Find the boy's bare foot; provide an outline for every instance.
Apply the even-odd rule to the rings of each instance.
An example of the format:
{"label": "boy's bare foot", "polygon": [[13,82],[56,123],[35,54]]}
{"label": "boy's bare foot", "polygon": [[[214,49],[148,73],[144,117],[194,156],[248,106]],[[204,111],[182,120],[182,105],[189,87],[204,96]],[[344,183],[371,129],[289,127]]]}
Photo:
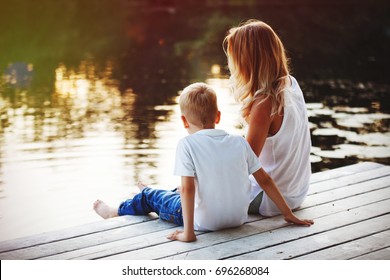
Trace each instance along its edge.
{"label": "boy's bare foot", "polygon": [[147,185],[146,185],[140,181],[138,181],[137,184],[137,186],[141,192],[146,186],[147,188]]}
{"label": "boy's bare foot", "polygon": [[116,217],[118,216],[118,209],[111,207],[104,202],[100,200],[96,200],[93,205],[93,208],[98,215],[105,219]]}

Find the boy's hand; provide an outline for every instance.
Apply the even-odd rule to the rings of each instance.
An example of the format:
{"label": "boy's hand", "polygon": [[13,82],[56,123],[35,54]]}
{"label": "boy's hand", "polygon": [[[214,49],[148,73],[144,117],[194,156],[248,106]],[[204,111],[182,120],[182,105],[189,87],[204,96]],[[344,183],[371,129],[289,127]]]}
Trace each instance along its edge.
{"label": "boy's hand", "polygon": [[194,232],[191,233],[193,234],[185,234],[184,231],[178,230],[177,230],[170,235],[166,237],[171,240],[175,240],[185,242],[192,242],[196,240],[196,236]]}
{"label": "boy's hand", "polygon": [[291,214],[284,216],[285,221],[287,221],[287,222],[299,225],[310,226],[315,223],[313,222],[315,221],[308,219],[300,219],[297,217],[292,213]]}

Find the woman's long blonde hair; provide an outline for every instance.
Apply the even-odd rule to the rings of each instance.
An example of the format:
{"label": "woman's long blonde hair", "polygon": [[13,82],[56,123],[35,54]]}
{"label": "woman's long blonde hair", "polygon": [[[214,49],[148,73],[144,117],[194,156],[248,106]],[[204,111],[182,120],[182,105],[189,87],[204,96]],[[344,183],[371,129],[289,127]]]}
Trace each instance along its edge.
{"label": "woman's long blonde hair", "polygon": [[289,74],[288,62],[283,44],[277,35],[270,26],[261,21],[255,20],[250,20],[237,27],[230,29],[223,43],[224,50],[227,56],[229,69],[231,73],[231,80],[233,84],[233,90],[236,100],[242,103],[242,116],[246,119],[249,115],[254,101],[264,102],[269,97],[272,105],[271,115],[278,113],[283,115],[284,100],[284,96],[283,92],[286,87],[286,78]]}

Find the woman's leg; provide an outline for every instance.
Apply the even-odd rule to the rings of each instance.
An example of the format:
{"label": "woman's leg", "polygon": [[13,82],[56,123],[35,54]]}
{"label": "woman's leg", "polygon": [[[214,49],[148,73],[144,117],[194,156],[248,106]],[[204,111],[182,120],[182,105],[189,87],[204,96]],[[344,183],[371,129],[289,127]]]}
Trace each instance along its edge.
{"label": "woman's leg", "polygon": [[259,210],[262,200],[264,193],[264,192],[257,182],[253,175],[250,175],[249,178],[251,182],[251,187],[252,189],[251,194],[251,198],[252,200],[248,208],[248,214],[259,214]]}
{"label": "woman's leg", "polygon": [[263,193],[265,192],[261,191],[260,192],[252,201],[249,206],[248,210],[248,214],[259,214],[259,209],[262,201]]}

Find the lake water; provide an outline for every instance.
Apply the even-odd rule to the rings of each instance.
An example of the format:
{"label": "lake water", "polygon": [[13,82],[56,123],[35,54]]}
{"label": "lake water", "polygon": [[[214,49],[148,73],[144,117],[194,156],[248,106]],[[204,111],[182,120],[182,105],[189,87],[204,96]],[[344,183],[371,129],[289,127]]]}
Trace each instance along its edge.
{"label": "lake water", "polygon": [[[230,5],[211,4],[206,1],[184,3],[173,1],[119,1],[115,4],[109,1],[102,1],[96,6],[93,1],[57,1],[42,1],[42,7],[23,0],[13,4],[8,1],[2,6],[0,25],[1,70],[0,91],[0,240],[8,239],[100,220],[92,209],[92,202],[98,197],[114,205],[138,191],[134,184],[139,180],[165,188],[173,188],[180,181],[172,175],[176,142],[187,134],[181,123],[177,99],[180,90],[190,82],[203,81],[212,85],[217,91],[222,120],[218,127],[245,136],[245,129],[239,117],[239,107],[230,95],[225,58],[221,45],[226,30],[246,18],[261,18],[276,27],[289,51],[294,76],[299,80],[307,102],[313,145],[311,157],[313,172],[369,160],[390,165],[390,113],[388,99],[390,86],[387,80],[389,59],[386,55],[390,34],[388,21],[382,8],[367,4],[355,5],[347,22],[342,14],[351,7],[347,4],[309,5],[304,1],[293,10],[290,4],[272,5],[264,1],[259,5],[248,5],[239,0]],[[326,18],[333,18],[333,25],[325,25]],[[350,31],[359,29],[361,38]],[[299,17],[316,13],[316,17]],[[334,35],[343,37],[333,42]],[[372,19],[370,25],[366,24],[367,18]]]}

